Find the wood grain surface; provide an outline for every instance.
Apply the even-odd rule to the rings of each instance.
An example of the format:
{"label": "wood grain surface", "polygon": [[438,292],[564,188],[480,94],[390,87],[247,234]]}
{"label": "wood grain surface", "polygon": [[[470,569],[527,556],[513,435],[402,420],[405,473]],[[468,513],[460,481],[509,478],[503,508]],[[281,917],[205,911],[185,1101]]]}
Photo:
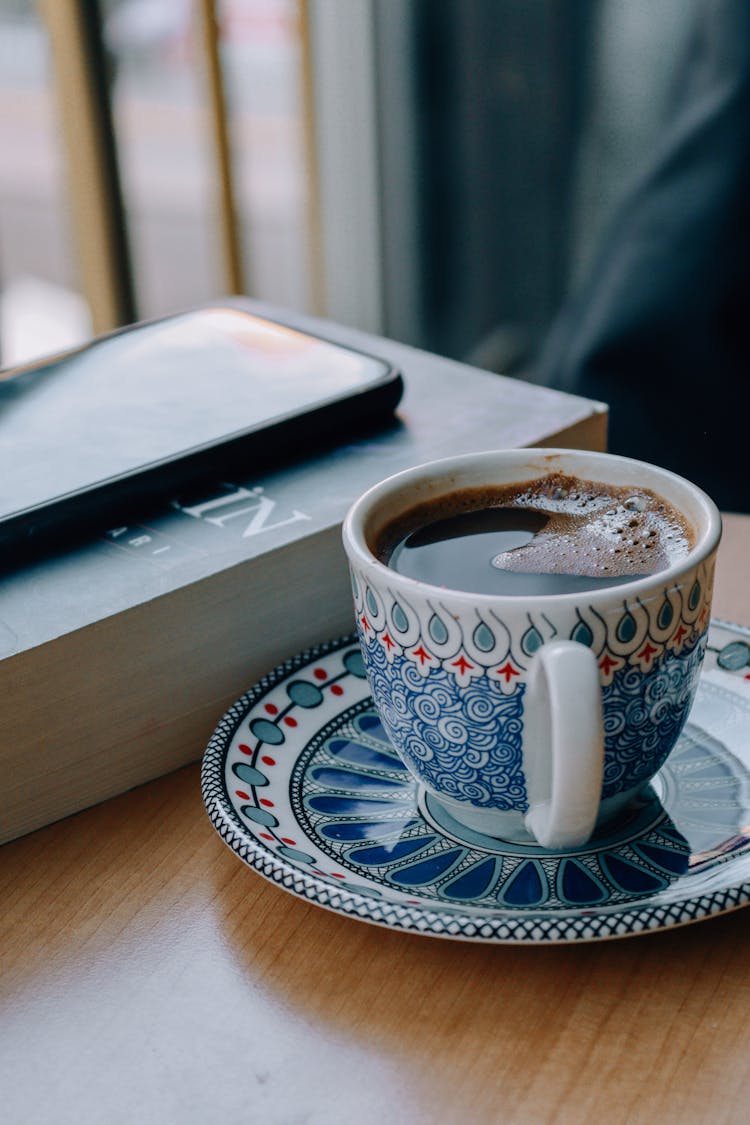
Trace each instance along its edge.
{"label": "wood grain surface", "polygon": [[[745,1122],[750,1114],[750,911],[741,911],[685,928],[628,940],[545,948],[479,946],[399,934],[332,914],[292,897],[246,869],[218,838],[203,811],[196,764],[30,835],[0,849],[1,932],[0,1117],[6,1125],[116,1123],[413,1123]],[[750,517],[728,517],[717,582],[714,614],[750,625]]]}

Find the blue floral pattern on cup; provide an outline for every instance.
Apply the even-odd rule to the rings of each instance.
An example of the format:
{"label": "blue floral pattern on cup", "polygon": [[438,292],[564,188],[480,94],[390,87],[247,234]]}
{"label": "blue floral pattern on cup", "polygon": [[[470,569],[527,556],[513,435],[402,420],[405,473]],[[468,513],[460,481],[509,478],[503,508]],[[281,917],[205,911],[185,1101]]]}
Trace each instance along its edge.
{"label": "blue floral pattern on cup", "polygon": [[603,796],[608,797],[648,780],[664,762],[684,726],[696,691],[707,638],[705,632],[679,654],[668,652],[645,674],[632,665],[621,669],[603,693],[605,753]]}
{"label": "blue floral pattern on cup", "polygon": [[373,695],[381,701],[380,717],[391,741],[422,781],[448,795],[483,807],[512,808],[525,801],[525,785],[521,764],[521,747],[524,685],[520,685],[508,696],[497,683],[485,678],[473,681],[463,690],[455,677],[439,667],[425,679],[405,657],[396,657],[389,665],[381,645],[364,643],[362,648],[366,671]]}
{"label": "blue floral pattern on cup", "polygon": [[406,763],[427,788],[479,808],[524,812],[528,809],[522,749],[526,679],[534,655],[547,641],[561,637],[579,642],[594,651],[602,683],[605,732],[604,798],[630,792],[649,779],[665,760],[684,725],[696,689],[706,641],[714,564],[702,563],[680,586],[666,587],[647,600],[623,600],[619,612],[605,620],[591,605],[574,606],[566,618],[545,616],[503,619],[493,610],[462,615],[448,602],[427,601],[419,610],[388,588],[379,586],[351,569],[358,631],[367,676],[386,731]]}
{"label": "blue floral pattern on cup", "polygon": [[[379,713],[390,740],[423,783],[445,795],[483,807],[505,810],[527,808],[522,762],[523,700],[525,684],[517,684],[510,695],[488,677],[473,681],[465,688],[443,668],[436,669],[425,679],[404,656],[388,662],[381,646],[360,638],[365,667],[374,698],[380,701]],[[663,764],[686,721],[696,687],[705,646],[705,633],[679,654],[668,653],[646,673],[631,665],[617,671],[603,693],[605,724],[605,764],[603,797],[609,797],[644,782]]]}

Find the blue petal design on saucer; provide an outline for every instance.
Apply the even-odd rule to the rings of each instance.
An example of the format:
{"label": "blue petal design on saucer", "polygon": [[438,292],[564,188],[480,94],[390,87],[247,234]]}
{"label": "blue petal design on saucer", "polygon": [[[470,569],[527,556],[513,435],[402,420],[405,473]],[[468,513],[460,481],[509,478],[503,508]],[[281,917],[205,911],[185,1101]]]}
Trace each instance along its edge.
{"label": "blue petal design on saucer", "polygon": [[518,865],[512,876],[503,887],[498,897],[507,905],[520,908],[538,907],[549,898],[549,888],[545,871],[539,862],[535,860],[530,860]]}
{"label": "blue petal design on saucer", "polygon": [[432,835],[400,840],[389,846],[385,845],[354,849],[348,853],[348,858],[354,863],[368,866],[379,866],[391,864],[408,856],[420,851],[434,841],[435,837]]}
{"label": "blue petal design on saucer", "polygon": [[386,734],[379,717],[374,710],[369,709],[358,717],[354,722],[355,727],[358,732],[383,743],[392,757],[400,762],[398,755],[392,746]]}
{"label": "blue petal design on saucer", "polygon": [[645,860],[649,864],[670,875],[682,875],[688,870],[689,857],[682,851],[675,851],[663,846],[643,841],[632,844],[634,852]]}
{"label": "blue petal design on saucer", "polygon": [[618,886],[626,893],[647,895],[663,889],[668,885],[668,881],[655,873],[625,857],[610,853],[604,853],[600,859],[600,863],[610,882]]}
{"label": "blue petal design on saucer", "polygon": [[362,815],[372,816],[380,812],[384,814],[399,810],[398,807],[373,799],[358,799],[341,796],[333,796],[321,795],[310,797],[307,802],[310,809],[317,812],[347,816]]}
{"label": "blue petal design on saucer", "polygon": [[498,860],[492,857],[476,863],[456,877],[448,881],[443,888],[443,894],[449,899],[468,902],[479,899],[486,895],[494,884],[497,876]]}
{"label": "blue petal design on saucer", "polygon": [[416,887],[431,884],[448,870],[462,855],[462,849],[452,849],[438,854],[414,864],[399,869],[391,874],[392,881],[402,886]]}
{"label": "blue petal design on saucer", "polygon": [[[386,820],[371,822],[334,822],[324,825],[321,829],[321,835],[328,840],[346,842],[370,840],[391,836],[402,828],[401,822]],[[403,826],[405,830],[416,825],[419,821],[412,821]]]}
{"label": "blue petal design on saucer", "polygon": [[311,775],[316,782],[335,788],[366,790],[401,788],[400,782],[346,770],[322,766],[312,770]]}
{"label": "blue petal design on saucer", "polygon": [[572,905],[583,906],[599,905],[610,897],[609,890],[596,875],[575,858],[567,858],[562,860],[557,876],[558,894],[561,900]]}
{"label": "blue petal design on saucer", "polygon": [[354,765],[368,766],[374,769],[396,769],[403,773],[407,772],[406,768],[393,752],[388,754],[365,743],[349,740],[336,739],[329,742],[328,751],[337,758],[342,759]]}

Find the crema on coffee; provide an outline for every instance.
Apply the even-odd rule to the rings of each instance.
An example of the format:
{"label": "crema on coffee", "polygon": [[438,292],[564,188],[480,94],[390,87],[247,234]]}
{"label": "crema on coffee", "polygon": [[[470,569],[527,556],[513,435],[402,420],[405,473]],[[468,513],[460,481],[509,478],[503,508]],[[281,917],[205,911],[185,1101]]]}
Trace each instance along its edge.
{"label": "crema on coffee", "polygon": [[375,545],[376,556],[398,573],[430,584],[475,593],[514,595],[570,593],[629,583],[664,569],[686,556],[695,543],[695,534],[685,516],[665,499],[647,488],[630,488],[585,480],[557,473],[521,483],[460,489],[415,506],[384,527]]}

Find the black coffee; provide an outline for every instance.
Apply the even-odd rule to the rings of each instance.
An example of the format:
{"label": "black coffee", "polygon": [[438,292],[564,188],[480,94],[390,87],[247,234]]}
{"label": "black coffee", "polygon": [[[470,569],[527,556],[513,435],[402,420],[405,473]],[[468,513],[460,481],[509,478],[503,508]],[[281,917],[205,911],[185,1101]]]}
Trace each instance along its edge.
{"label": "black coffee", "polygon": [[611,486],[557,474],[520,484],[464,489],[412,508],[384,529],[375,548],[379,558],[399,573],[438,586],[471,592],[505,595],[536,595],[571,593],[624,584],[666,568],[689,552],[695,537],[684,516],[660,496],[648,489]]}

